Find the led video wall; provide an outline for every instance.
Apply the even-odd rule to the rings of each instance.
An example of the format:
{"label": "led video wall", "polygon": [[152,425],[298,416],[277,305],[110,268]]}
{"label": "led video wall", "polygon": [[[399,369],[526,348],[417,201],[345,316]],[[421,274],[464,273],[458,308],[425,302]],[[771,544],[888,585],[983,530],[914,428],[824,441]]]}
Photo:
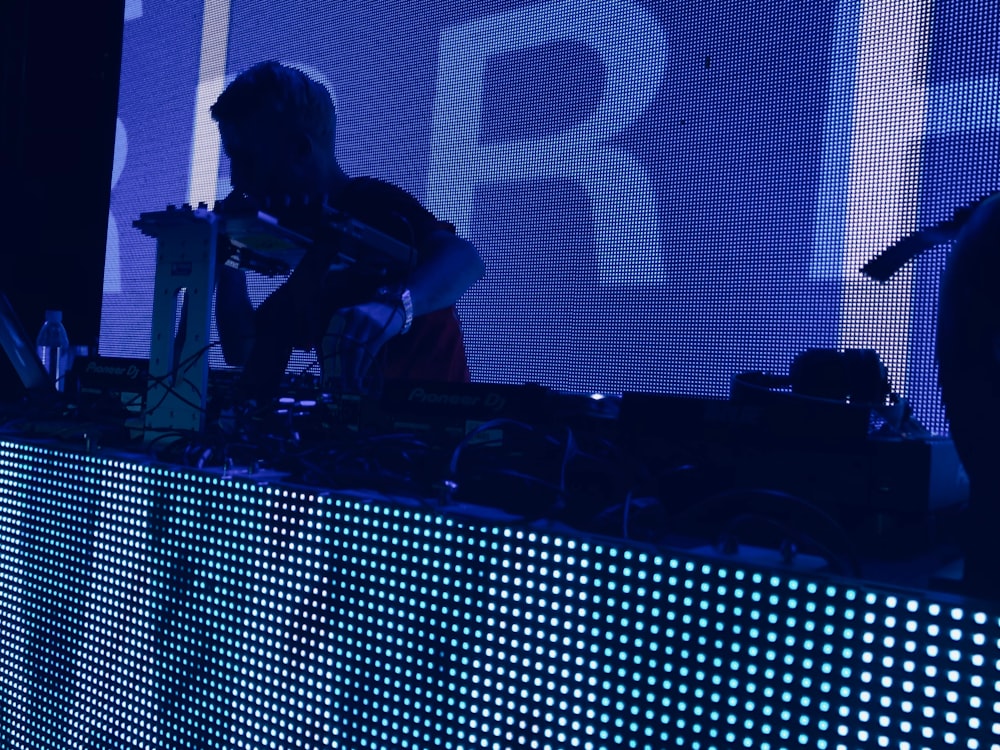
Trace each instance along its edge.
{"label": "led video wall", "polygon": [[734,560],[669,553],[622,540],[602,540],[499,521],[458,506],[426,507],[351,496],[334,496],[149,465],[130,458],[99,457],[7,442],[0,445],[0,744],[11,750],[335,749],[562,750],[790,748],[837,750],[876,748],[990,750],[1000,736],[1000,619],[995,612],[942,595],[892,589]]}
{"label": "led video wall", "polygon": [[[459,305],[474,380],[504,383],[534,382],[574,391],[642,391],[725,396],[732,374],[757,369],[785,372],[794,355],[809,347],[875,347],[926,425],[944,430],[932,352],[937,282],[948,247],[932,248],[883,286],[859,274],[861,264],[887,247],[1000,186],[1000,6],[976,0],[715,0],[599,0],[297,3],[265,0],[130,0],[127,4],[101,339],[102,354],[148,357],[154,244],[130,226],[139,213],[185,202],[213,201],[228,191],[227,167],[207,109],[234,74],[263,59],[275,58],[310,71],[334,92],[339,111],[338,153],[348,173],[383,177],[409,190],[479,246],[488,274]],[[258,281],[253,294],[261,298],[274,282]]]}

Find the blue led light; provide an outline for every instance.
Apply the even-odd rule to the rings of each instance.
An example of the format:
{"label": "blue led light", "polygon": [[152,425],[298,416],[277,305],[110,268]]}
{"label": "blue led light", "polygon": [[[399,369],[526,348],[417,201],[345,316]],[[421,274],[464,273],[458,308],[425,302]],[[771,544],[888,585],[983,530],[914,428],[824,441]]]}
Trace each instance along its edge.
{"label": "blue led light", "polygon": [[[628,696],[628,713],[636,717],[627,729],[649,737],[650,711],[635,713],[639,705],[652,704],[663,690],[691,696],[700,702],[686,708],[697,716],[708,715],[712,723],[698,725],[704,736],[716,736],[714,723],[739,720],[704,708],[713,702],[735,708],[733,696],[687,684],[679,686],[648,673],[656,669],[662,674],[674,672],[691,677],[697,684],[728,685],[730,690],[739,690],[740,681],[732,674],[753,674],[769,663],[783,663],[782,671],[766,668],[765,679],[808,688],[811,683],[807,671],[817,667],[828,675],[834,668],[845,669],[846,680],[875,681],[885,690],[894,684],[885,675],[867,670],[856,671],[859,659],[874,663],[870,655],[877,652],[879,669],[894,668],[894,658],[882,652],[841,650],[842,661],[824,660],[817,664],[800,655],[817,647],[812,641],[783,631],[725,626],[726,607],[717,601],[710,608],[701,594],[685,597],[690,604],[706,613],[702,616],[677,618],[684,627],[660,629],[655,622],[674,614],[674,610],[639,607],[634,600],[627,617],[621,617],[620,601],[612,604],[568,592],[553,583],[561,572],[554,568],[546,569],[547,579],[535,580],[541,569],[524,576],[507,575],[503,580],[491,573],[487,606],[494,616],[460,614],[463,608],[477,602],[483,588],[471,589],[468,595],[448,590],[464,585],[458,578],[434,572],[450,569],[448,546],[442,543],[435,553],[432,546],[417,554],[406,549],[407,540],[397,528],[391,541],[378,535],[357,536],[357,527],[377,531],[376,521],[382,520],[387,531],[394,515],[376,508],[363,509],[355,504],[347,504],[348,513],[338,532],[350,540],[338,551],[341,576],[366,562],[365,557],[378,557],[383,544],[392,544],[394,558],[406,562],[406,567],[383,560],[367,570],[377,570],[377,574],[345,579],[349,605],[362,610],[356,622],[360,626],[338,634],[330,645],[325,645],[319,636],[310,636],[313,646],[320,643],[327,652],[341,657],[323,663],[321,670],[331,669],[351,680],[371,679],[364,675],[393,674],[374,686],[359,717],[390,734],[407,725],[427,728],[412,735],[411,747],[421,747],[442,726],[457,722],[455,737],[467,738],[471,713],[489,702],[496,710],[480,716],[475,743],[493,748],[495,738],[509,743],[519,732],[509,718],[512,714],[530,716],[529,705],[559,706],[549,719],[568,730],[563,735],[571,747],[576,729],[565,717],[577,714],[580,704],[595,704],[602,699],[592,670],[602,670],[611,663],[619,666],[618,676],[604,687]],[[290,653],[279,653],[290,623],[314,595],[312,579],[305,573],[313,558],[312,543],[303,533],[280,554],[259,567],[252,561],[272,543],[272,536],[247,533],[238,542],[240,568],[249,563],[259,591],[253,616],[262,624],[255,632],[267,635],[267,640],[252,637],[259,656],[249,673],[245,667],[241,701],[257,706],[257,729],[245,735],[247,746],[282,746],[283,738],[297,742],[281,725],[269,723],[278,719],[275,699],[283,692],[296,696],[298,717],[308,716],[304,707],[319,696],[336,696],[326,714],[335,717],[342,708],[343,689],[324,690],[327,678],[320,670],[304,678],[295,675],[297,661]],[[441,709],[428,705],[418,687],[409,695],[406,688],[427,678],[426,670],[438,668],[422,646],[438,626],[451,629],[449,648],[457,651],[453,662],[462,669],[445,667],[440,673],[450,680],[448,691],[459,698],[442,698],[450,707],[462,706],[446,724],[436,723],[425,717],[443,715]],[[488,643],[519,643],[517,638],[508,638],[504,633],[523,634],[541,660],[521,659],[508,652],[493,652]],[[823,623],[824,636],[819,647],[827,654],[837,653],[836,644],[845,642],[837,637],[846,619],[837,617],[835,610],[828,614],[832,622]],[[231,587],[239,585],[218,559],[207,562],[205,580]],[[926,660],[918,655],[914,640],[902,645],[909,658],[901,664],[904,672],[925,674]],[[737,595],[702,581],[677,579],[673,585],[719,597]],[[810,711],[831,711],[829,703],[812,706],[806,696],[797,700],[802,711],[790,717],[802,726],[812,725]],[[763,691],[752,684],[742,688],[745,695],[763,695],[765,700],[791,701],[792,691],[776,691],[768,684]],[[533,585],[555,597],[574,598],[574,607],[568,608],[555,601],[531,598],[516,589]],[[771,647],[763,650],[728,639],[739,633],[796,651],[783,654]],[[446,538],[446,534],[429,533],[423,520],[405,531],[414,538]],[[284,664],[269,686],[256,684],[268,663]],[[807,630],[818,626],[810,619],[800,622],[783,616],[775,620],[785,627]],[[241,513],[253,523],[263,523],[269,516],[234,505],[226,512]],[[688,728],[675,729],[676,745],[693,746],[697,741]],[[223,595],[206,594],[203,611],[228,606]],[[882,648],[895,648],[895,642],[873,624],[871,631]],[[226,640],[229,658],[240,650],[233,646],[248,641],[237,635]],[[140,610],[120,619],[136,628],[146,615]],[[636,635],[644,628],[655,636],[662,632],[666,643],[654,643]],[[944,651],[954,665],[975,665],[975,653],[967,662],[955,659],[956,648]],[[744,654],[750,663],[728,661],[718,655],[727,652]],[[795,603],[805,611],[822,610],[811,601],[799,598]],[[936,675],[945,681],[954,681],[959,666]],[[601,628],[582,624],[605,607],[600,616]],[[887,702],[862,691],[858,700],[876,700],[885,711]],[[697,628],[735,635],[725,638],[709,637]],[[539,692],[531,696],[517,685],[534,683]],[[766,597],[785,607],[786,599],[772,591]],[[575,704],[553,699],[554,693],[572,695]],[[606,658],[597,644],[607,642],[620,644],[620,648],[606,648]],[[488,695],[476,693],[475,684],[482,684],[494,692]],[[957,706],[955,690],[940,699]],[[594,693],[585,697],[576,685],[590,685]],[[391,587],[384,600],[372,595],[383,587]],[[883,727],[887,718],[881,714],[868,719]],[[876,626],[884,629],[893,625],[881,615]],[[693,676],[685,664],[705,664],[707,669],[695,669]],[[386,629],[409,640],[385,638]],[[742,736],[741,746],[753,747],[750,736]],[[484,540],[481,549],[496,547],[494,540]],[[832,692],[831,683],[820,683],[821,692]],[[468,653],[462,653],[462,641],[471,639]],[[121,499],[132,490],[125,487],[116,492]],[[751,721],[745,729],[761,736]],[[469,742],[463,738],[448,746],[458,747]],[[552,675],[551,681],[536,678],[538,673]],[[245,503],[253,503],[253,491],[249,490]],[[539,642],[554,645],[537,650]],[[733,609],[730,616],[747,617]],[[704,564],[693,573],[706,573]],[[740,580],[741,571],[733,571],[733,577]],[[516,607],[498,603],[504,601],[517,603]],[[336,538],[333,534],[323,534],[323,539]],[[769,704],[761,713],[774,711]],[[572,671],[561,664],[576,665]],[[631,570],[638,579],[642,571]],[[380,645],[375,637],[383,632]],[[506,570],[521,569],[510,564]],[[529,556],[527,548],[518,554]],[[592,655],[583,660],[579,653]],[[979,665],[986,664],[980,653]],[[506,682],[490,679],[491,674]],[[314,613],[309,622],[318,622]],[[975,633],[967,635],[974,643]],[[682,642],[686,648],[673,648]],[[564,634],[573,631],[573,639]],[[746,710],[758,710],[751,704]],[[322,502],[314,497],[308,502]],[[802,590],[810,592],[809,583]],[[641,741],[636,746],[649,746]]]}

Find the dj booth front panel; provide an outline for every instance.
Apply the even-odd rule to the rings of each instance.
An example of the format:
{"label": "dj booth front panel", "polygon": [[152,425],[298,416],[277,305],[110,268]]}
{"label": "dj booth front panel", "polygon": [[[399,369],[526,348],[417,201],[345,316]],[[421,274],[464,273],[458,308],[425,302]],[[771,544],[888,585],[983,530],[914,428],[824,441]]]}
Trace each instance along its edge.
{"label": "dj booth front panel", "polygon": [[0,748],[150,748],[657,748],[1000,748],[1000,615],[938,594],[696,555],[492,518],[471,508],[303,489],[160,466],[139,457],[95,455],[6,441],[0,447]]}

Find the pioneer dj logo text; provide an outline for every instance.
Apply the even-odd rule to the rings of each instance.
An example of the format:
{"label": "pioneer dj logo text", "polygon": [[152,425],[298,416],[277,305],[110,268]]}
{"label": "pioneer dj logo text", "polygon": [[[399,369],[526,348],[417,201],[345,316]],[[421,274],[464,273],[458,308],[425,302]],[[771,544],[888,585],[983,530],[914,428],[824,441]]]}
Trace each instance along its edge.
{"label": "pioneer dj logo text", "polygon": [[481,395],[463,394],[448,392],[429,392],[421,387],[413,389],[408,396],[407,401],[424,405],[438,405],[452,407],[475,408],[479,407],[486,410],[499,413],[503,410],[506,404],[506,398],[496,392],[491,392]]}
{"label": "pioneer dj logo text", "polygon": [[91,361],[87,365],[85,370],[86,374],[110,376],[135,380],[140,374],[140,369],[136,364],[124,365],[116,365]]}

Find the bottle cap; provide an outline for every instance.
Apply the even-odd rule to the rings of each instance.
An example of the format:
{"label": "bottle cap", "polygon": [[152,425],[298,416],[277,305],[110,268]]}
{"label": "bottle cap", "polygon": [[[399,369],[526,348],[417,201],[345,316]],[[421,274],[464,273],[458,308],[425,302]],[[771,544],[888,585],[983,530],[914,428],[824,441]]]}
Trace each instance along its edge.
{"label": "bottle cap", "polygon": [[47,322],[62,323],[62,310],[45,310],[45,321]]}

